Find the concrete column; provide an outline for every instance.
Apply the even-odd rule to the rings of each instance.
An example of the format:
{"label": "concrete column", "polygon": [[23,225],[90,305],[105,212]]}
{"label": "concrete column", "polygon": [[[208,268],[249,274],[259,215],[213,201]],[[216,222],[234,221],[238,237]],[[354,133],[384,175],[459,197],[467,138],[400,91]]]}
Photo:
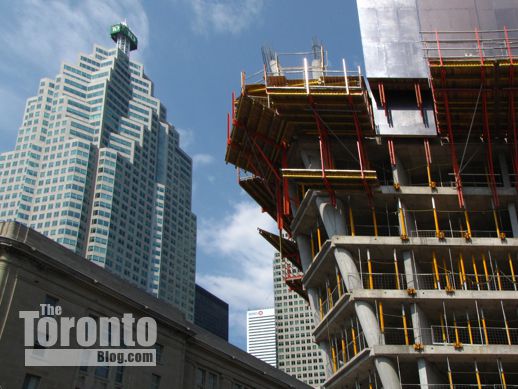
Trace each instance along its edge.
{"label": "concrete column", "polygon": [[308,288],[307,290],[310,306],[312,310],[314,322],[315,326],[319,324],[321,320],[320,317],[320,307],[318,293],[316,289],[314,288]]}
{"label": "concrete column", "polygon": [[[430,324],[424,311],[416,304],[411,304],[411,314],[414,333],[415,343],[430,344],[431,340]],[[402,254],[404,265],[406,279],[408,288],[419,289],[418,276],[419,269],[415,261],[411,251],[404,251]]]}
{"label": "concrete column", "polygon": [[[401,207],[403,211],[405,225],[408,237],[413,236],[412,232],[416,232],[416,228],[415,219],[412,214],[409,213],[405,204],[402,200],[398,198],[399,204]],[[403,229],[400,217],[398,213],[398,219],[400,235],[402,233]]]}
{"label": "concrete column", "polygon": [[339,269],[345,284],[347,290],[351,291],[355,289],[363,289],[361,278],[355,263],[351,254],[348,250],[341,248],[336,247],[334,251],[335,258]]}
{"label": "concrete column", "polygon": [[513,237],[516,238],[518,237],[518,221],[516,207],[514,203],[509,203],[508,206],[508,210],[512,229]]}
{"label": "concrete column", "polygon": [[298,199],[299,194],[298,194],[296,185],[292,183],[288,183],[288,191],[290,200],[290,204],[291,210],[293,215],[296,215],[298,208],[296,199]]}
{"label": "concrete column", "polygon": [[311,252],[311,248],[310,237],[306,235],[302,234],[298,234],[296,237],[297,246],[299,250],[299,253],[303,272],[305,273],[311,264],[313,260]]}
{"label": "concrete column", "polygon": [[400,389],[401,387],[399,376],[397,370],[396,365],[392,359],[385,357],[377,357],[374,359],[374,363],[382,384],[383,389]]}
{"label": "concrete column", "polygon": [[319,150],[313,150],[308,148],[301,145],[300,148],[302,161],[306,169],[321,169],[321,162]]}
{"label": "concrete column", "polygon": [[[312,262],[310,242],[310,238],[306,235],[302,234],[296,235],[296,240],[299,251],[303,272],[305,273]],[[318,295],[317,290],[313,288],[309,288],[307,289],[310,306],[311,307],[314,319],[316,326],[320,321],[320,311]]]}
{"label": "concrete column", "polygon": [[324,224],[327,234],[330,238],[336,235],[348,235],[347,227],[345,223],[345,215],[344,215],[342,202],[338,199],[336,199],[336,206],[334,207],[331,203],[329,198],[320,196],[316,198],[316,204],[319,210],[320,215]]}
{"label": "concrete column", "polygon": [[410,307],[414,336],[416,343],[427,344],[431,344],[431,335],[430,324],[424,311],[418,304],[414,303]]}
{"label": "concrete column", "polygon": [[[336,206],[334,208],[327,197],[317,197],[316,202],[328,236],[341,235],[347,235],[347,230],[341,202],[337,201]],[[372,347],[380,343],[381,333],[379,327],[375,309],[370,303],[363,301],[357,301],[354,303],[355,311],[367,342],[368,347]],[[359,273],[352,255],[347,249],[341,248],[335,248],[334,251],[336,262],[341,273],[348,291],[354,291],[354,289],[363,289]],[[387,389],[395,389],[400,387],[399,379],[395,363],[390,358],[380,357],[376,357],[375,362],[383,387]]]}
{"label": "concrete column", "polygon": [[408,176],[404,167],[398,157],[396,155],[396,165],[392,167],[393,177],[393,179],[394,183],[398,183],[402,186],[410,184],[409,183],[409,181]]}
{"label": "concrete column", "polygon": [[324,341],[320,343],[319,342],[319,346],[323,352],[320,354],[322,354],[324,370],[326,378],[326,380],[330,378],[333,375],[332,360],[330,348],[328,342]]}
{"label": "concrete column", "polygon": [[509,171],[505,154],[503,153],[499,153],[498,157],[503,184],[504,187],[509,188],[511,185],[510,180]]}
{"label": "concrete column", "polygon": [[411,251],[403,251],[402,255],[404,266],[406,282],[407,282],[407,287],[410,288],[418,289],[418,285],[417,276],[415,273],[414,265],[415,265]]}
{"label": "concrete column", "polygon": [[431,385],[437,385],[444,384],[444,381],[434,369],[432,365],[424,358],[418,358],[417,361],[418,371],[420,383],[420,387],[427,388]]}
{"label": "concrete column", "polygon": [[[418,304],[415,303],[410,305],[410,310],[415,341],[424,345],[432,343],[431,335],[430,323],[425,312]],[[438,384],[442,383],[437,374],[433,370],[431,364],[424,358],[418,358],[417,361],[420,384],[423,387],[428,387],[428,385]],[[418,275],[415,273],[419,271],[411,251],[404,251],[402,254],[405,272],[408,288],[418,289]]]}
{"label": "concrete column", "polygon": [[[396,156],[396,165],[392,167],[393,177],[394,182],[398,183],[402,186],[409,185],[409,179],[405,169],[400,160]],[[404,213],[405,220],[405,224],[408,236],[412,236],[411,232],[415,230],[415,221],[413,217],[408,213],[405,204],[399,198],[398,200]],[[398,214],[398,222],[400,225],[400,233],[402,232],[402,228],[400,216]]]}

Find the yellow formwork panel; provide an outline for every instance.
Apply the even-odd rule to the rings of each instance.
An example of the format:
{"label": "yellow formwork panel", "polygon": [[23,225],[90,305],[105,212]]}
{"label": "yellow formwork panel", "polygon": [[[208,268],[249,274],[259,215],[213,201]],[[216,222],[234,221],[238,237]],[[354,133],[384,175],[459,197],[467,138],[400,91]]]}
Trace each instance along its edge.
{"label": "yellow formwork panel", "polygon": [[[363,170],[363,177],[361,170],[350,170],[326,169],[325,172],[326,177],[329,181],[338,180],[377,180],[377,175],[375,170]],[[283,178],[304,179],[322,179],[322,170],[318,169],[283,169],[281,170]]]}

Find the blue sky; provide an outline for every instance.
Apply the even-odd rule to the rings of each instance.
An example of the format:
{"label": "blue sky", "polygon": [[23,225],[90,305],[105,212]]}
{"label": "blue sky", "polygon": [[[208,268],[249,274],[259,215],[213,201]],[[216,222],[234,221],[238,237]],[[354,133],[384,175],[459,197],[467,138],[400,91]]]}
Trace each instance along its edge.
{"label": "blue sky", "polygon": [[231,107],[231,92],[240,90],[240,71],[252,73],[262,69],[261,46],[267,45],[280,52],[307,51],[314,37],[320,38],[329,53],[330,66],[339,67],[343,57],[351,67],[362,63],[362,58],[355,0],[304,1],[296,0],[104,0],[7,0],[0,2],[0,152],[13,149],[26,98],[36,94],[39,78],[56,76],[62,61],[75,62],[79,52],[91,52],[94,42],[111,47],[108,29],[110,25],[125,19],[138,37],[140,48],[132,56],[144,64],[146,73],[155,82],[155,95],[168,107],[168,119],[180,132],[184,149],[194,158],[193,207],[198,219],[197,282],[229,303],[231,312],[230,341],[240,347],[246,348],[245,310],[273,306],[273,288],[272,263],[274,251],[255,231],[258,226],[274,231],[274,222],[256,206],[237,185],[235,170],[224,162],[226,139],[226,115]]}

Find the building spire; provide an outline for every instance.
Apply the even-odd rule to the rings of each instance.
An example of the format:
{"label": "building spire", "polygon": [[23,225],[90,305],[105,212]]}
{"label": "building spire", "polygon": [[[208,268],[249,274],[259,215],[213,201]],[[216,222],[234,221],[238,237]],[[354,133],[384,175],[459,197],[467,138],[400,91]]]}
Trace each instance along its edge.
{"label": "building spire", "polygon": [[113,41],[117,43],[117,48],[124,52],[125,54],[129,55],[130,51],[136,50],[138,46],[138,40],[134,33],[130,30],[125,20],[118,24],[111,26],[110,34]]}

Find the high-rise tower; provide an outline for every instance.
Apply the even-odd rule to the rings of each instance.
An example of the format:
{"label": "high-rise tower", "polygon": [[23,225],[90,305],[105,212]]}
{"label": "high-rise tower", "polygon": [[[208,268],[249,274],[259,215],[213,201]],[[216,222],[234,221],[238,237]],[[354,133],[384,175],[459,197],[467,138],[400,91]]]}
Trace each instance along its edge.
{"label": "high-rise tower", "polygon": [[252,310],[247,311],[247,352],[267,363],[275,367],[277,366],[275,334],[275,314],[273,308],[264,308],[266,309]]}
{"label": "high-rise tower", "polygon": [[286,258],[281,258],[280,253],[276,252],[274,257],[273,264],[276,340],[277,350],[277,367],[281,370],[314,387],[318,387],[325,382],[324,368],[320,348],[313,340],[314,318],[313,312],[305,299],[289,288],[285,282],[286,272],[298,273],[297,269]]}
{"label": "high-rise tower", "polygon": [[15,150],[0,155],[0,220],[18,220],[34,228],[65,246],[159,297],[179,307],[189,319],[193,319],[196,220],[191,210],[192,160],[179,146],[179,134],[167,120],[165,107],[154,95],[152,82],[145,73],[143,65],[129,59],[129,52],[137,48],[137,38],[124,22],[111,27],[111,35],[118,45],[114,48],[105,48],[95,45],[92,55],[81,54],[77,64],[63,64],[55,79],[42,78],[37,96],[28,99]]}
{"label": "high-rise tower", "polygon": [[264,71],[251,76],[241,75],[242,87],[229,121],[226,160],[239,168],[239,184],[271,215],[289,238],[262,233],[302,274],[286,276],[285,281],[310,303],[315,319],[314,338],[322,350],[327,388],[508,388],[518,386],[516,363],[518,356],[518,285],[516,275],[518,263],[518,219],[516,209],[518,182],[517,72],[518,68],[518,1],[357,0],[365,70],[348,68],[344,59],[339,69],[328,68],[324,49],[287,56],[282,54],[265,56]]}

